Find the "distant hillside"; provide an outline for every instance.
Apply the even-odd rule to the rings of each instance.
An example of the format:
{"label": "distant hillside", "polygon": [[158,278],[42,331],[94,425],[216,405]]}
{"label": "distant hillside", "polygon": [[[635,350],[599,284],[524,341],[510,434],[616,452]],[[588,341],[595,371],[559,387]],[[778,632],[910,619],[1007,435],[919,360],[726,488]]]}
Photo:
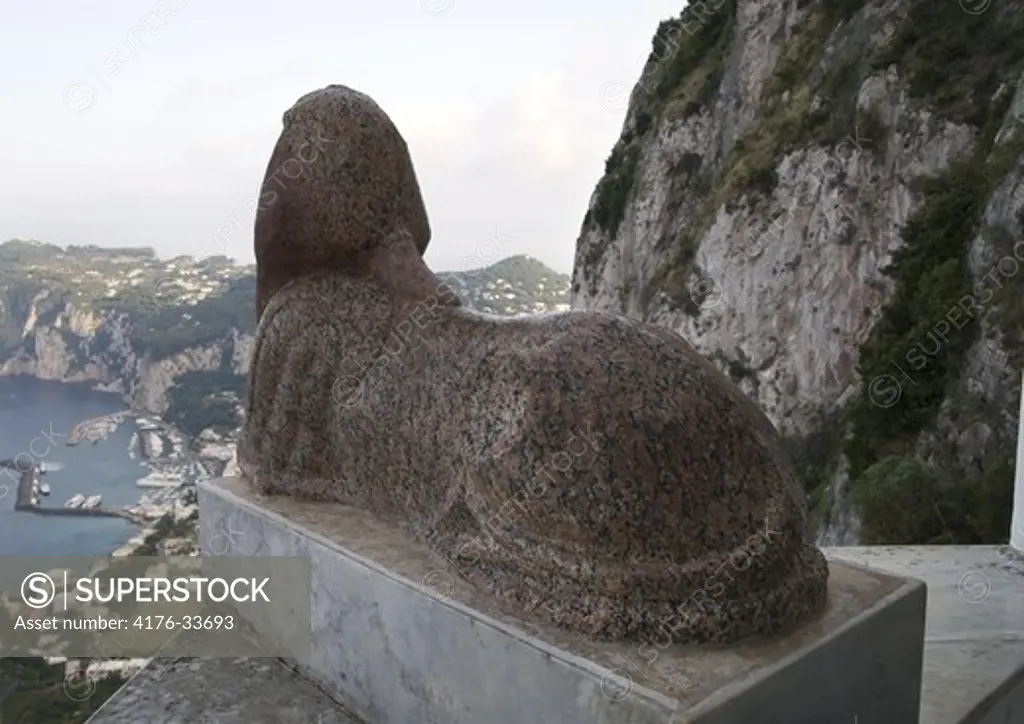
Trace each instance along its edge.
{"label": "distant hillside", "polygon": [[[159,259],[151,248],[61,247],[40,242],[15,240],[0,244],[0,362],[22,349],[31,349],[38,329],[52,325],[80,336],[90,336],[56,321],[59,316],[72,310],[80,315],[122,316],[130,329],[133,346],[140,352],[151,349],[158,356],[175,349],[167,338],[156,339],[149,331],[158,330],[187,343],[201,343],[220,336],[232,325],[249,331],[255,322],[251,311],[254,268],[237,266],[227,257],[213,257],[200,261],[185,256],[167,260]],[[179,334],[184,326],[194,330],[190,335]],[[244,309],[244,293],[248,292],[248,309]]]}
{"label": "distant hillside", "polygon": [[515,315],[565,310],[569,308],[569,276],[554,271],[532,257],[521,255],[507,258],[487,267],[463,272],[449,272],[440,274],[441,278],[454,288],[467,305],[479,311],[502,315]]}
{"label": "distant hillside", "polygon": [[[149,248],[61,247],[40,242],[15,240],[0,244],[0,375],[24,374],[66,381],[92,381],[123,394],[132,407],[167,416],[190,430],[203,425],[230,426],[236,422],[254,330],[255,267],[236,265],[227,257],[161,259]],[[514,256],[481,269],[440,273],[470,308],[491,314],[512,315],[568,310],[571,280],[528,256]]]}
{"label": "distant hillside", "polygon": [[[0,360],[32,343],[32,326],[48,324],[71,303],[77,310],[125,315],[131,329],[131,342],[136,351],[162,358],[191,345],[205,344],[222,337],[232,329],[244,334],[254,330],[253,304],[256,272],[253,266],[237,266],[227,257],[213,257],[199,261],[187,256],[163,261],[152,250],[135,248],[61,247],[40,242],[10,241],[0,245]],[[569,309],[569,276],[555,272],[530,256],[512,256],[485,268],[456,272],[443,272],[439,275],[454,288],[468,306],[482,312],[504,315],[539,313]]]}

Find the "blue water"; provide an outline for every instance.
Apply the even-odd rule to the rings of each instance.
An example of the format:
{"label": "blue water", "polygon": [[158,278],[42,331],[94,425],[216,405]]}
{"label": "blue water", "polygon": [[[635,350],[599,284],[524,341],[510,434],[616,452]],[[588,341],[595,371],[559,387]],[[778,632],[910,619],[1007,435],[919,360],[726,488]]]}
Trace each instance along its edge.
{"label": "blue water", "polygon": [[[17,458],[23,464],[31,457],[54,469],[42,477],[51,486],[51,495],[40,499],[41,505],[59,507],[74,494],[103,494],[102,507],[122,507],[137,502],[142,492],[134,483],[148,471],[128,457],[127,446],[135,427],[131,417],[105,440],[95,445],[88,442],[72,447],[66,445],[66,437],[73,426],[85,420],[125,409],[120,395],[93,391],[88,384],[65,384],[26,377],[0,378],[0,459]],[[137,527],[120,518],[92,518],[41,516],[13,511],[18,472],[0,468],[0,495],[4,495],[4,485],[10,490],[0,500],[0,555],[60,556],[64,555],[107,556],[139,531]]]}

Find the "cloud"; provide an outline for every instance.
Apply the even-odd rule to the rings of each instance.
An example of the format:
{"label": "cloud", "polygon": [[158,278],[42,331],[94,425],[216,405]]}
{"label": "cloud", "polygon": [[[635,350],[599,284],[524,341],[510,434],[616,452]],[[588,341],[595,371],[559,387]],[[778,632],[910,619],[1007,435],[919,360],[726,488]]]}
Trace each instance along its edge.
{"label": "cloud", "polygon": [[568,73],[550,72],[531,76],[505,94],[485,104],[432,104],[402,107],[393,116],[411,146],[435,233],[427,261],[439,268],[453,268],[498,226],[513,240],[505,254],[527,253],[567,273],[571,268],[576,238],[591,194],[601,174],[604,156],[614,141],[621,119],[608,116],[598,103],[598,94],[576,85]]}
{"label": "cloud", "polygon": [[[51,120],[51,141],[15,152],[19,172],[0,184],[0,235],[22,234],[64,243],[154,244],[161,254],[189,253],[201,247],[216,227],[257,191],[286,108],[310,88],[328,84],[332,66],[301,60],[271,71],[258,65],[234,72],[164,76],[168,82],[162,86],[154,65],[135,79],[127,78],[85,117],[63,113]],[[410,145],[435,233],[427,260],[436,268],[454,268],[498,227],[511,241],[501,256],[526,252],[561,270],[571,270],[575,241],[590,197],[621,126],[622,117],[601,106],[601,86],[620,78],[630,86],[635,80],[602,38],[576,38],[573,47],[530,72],[521,68],[497,80],[486,73],[437,81],[437,86],[415,85],[410,77],[368,76],[356,67],[349,82],[368,89],[392,117]],[[242,260],[251,259],[251,231],[233,235],[227,253]],[[61,208],[60,215],[45,214],[51,208]]]}

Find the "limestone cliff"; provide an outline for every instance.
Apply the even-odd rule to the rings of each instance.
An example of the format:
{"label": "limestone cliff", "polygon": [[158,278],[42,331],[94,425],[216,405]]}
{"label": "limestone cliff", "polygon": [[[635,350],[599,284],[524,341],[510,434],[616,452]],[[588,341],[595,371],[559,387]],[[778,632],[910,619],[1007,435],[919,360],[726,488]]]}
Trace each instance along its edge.
{"label": "limestone cliff", "polygon": [[124,315],[109,311],[81,310],[71,303],[42,321],[34,300],[23,328],[24,344],[4,358],[0,356],[0,376],[29,375],[42,379],[70,382],[93,382],[101,389],[122,393],[132,409],[158,414],[165,412],[168,406],[168,392],[178,378],[189,372],[212,372],[222,369],[222,360],[236,376],[246,374],[254,335],[233,329],[222,337],[201,345],[187,346],[175,353],[158,357],[132,344],[130,325]]}
{"label": "limestone cliff", "polygon": [[151,249],[79,247],[16,240],[0,244],[0,375],[29,375],[48,380],[92,382],[103,389],[122,393],[133,409],[162,415],[173,402],[171,393],[185,374],[204,374],[221,379],[245,374],[248,364],[246,351],[252,344],[251,271],[219,256],[200,261],[188,257],[160,260]]}
{"label": "limestone cliff", "polygon": [[[783,434],[804,479],[823,543],[856,543],[866,521],[870,539],[897,542],[982,539],[1003,524],[990,511],[1006,495],[1024,351],[1024,243],[1024,2],[941,2],[918,0],[707,0],[658,27],[650,58],[633,93],[621,134],[590,202],[577,245],[572,306],[612,310],[663,325],[682,334],[756,399]],[[914,524],[879,520],[881,507],[913,509]],[[970,512],[946,514],[958,504]]]}

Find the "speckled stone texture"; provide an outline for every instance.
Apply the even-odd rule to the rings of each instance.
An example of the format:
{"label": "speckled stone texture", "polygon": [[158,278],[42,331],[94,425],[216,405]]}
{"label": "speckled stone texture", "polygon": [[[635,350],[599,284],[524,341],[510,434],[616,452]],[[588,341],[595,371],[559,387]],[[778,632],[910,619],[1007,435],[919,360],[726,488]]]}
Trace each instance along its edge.
{"label": "speckled stone texture", "polygon": [[772,425],[746,396],[676,334],[650,325],[597,312],[573,312],[529,318],[497,318],[467,311],[421,260],[431,234],[406,145],[388,117],[369,97],[342,86],[330,86],[301,98],[284,116],[285,127],[268,169],[268,178],[315,132],[323,152],[258,213],[255,232],[260,320],[251,371],[247,416],[239,446],[239,467],[265,492],[342,502],[398,522],[473,583],[536,617],[600,639],[718,642],[790,630],[825,606],[828,571],[824,556],[807,540],[802,493]]}

